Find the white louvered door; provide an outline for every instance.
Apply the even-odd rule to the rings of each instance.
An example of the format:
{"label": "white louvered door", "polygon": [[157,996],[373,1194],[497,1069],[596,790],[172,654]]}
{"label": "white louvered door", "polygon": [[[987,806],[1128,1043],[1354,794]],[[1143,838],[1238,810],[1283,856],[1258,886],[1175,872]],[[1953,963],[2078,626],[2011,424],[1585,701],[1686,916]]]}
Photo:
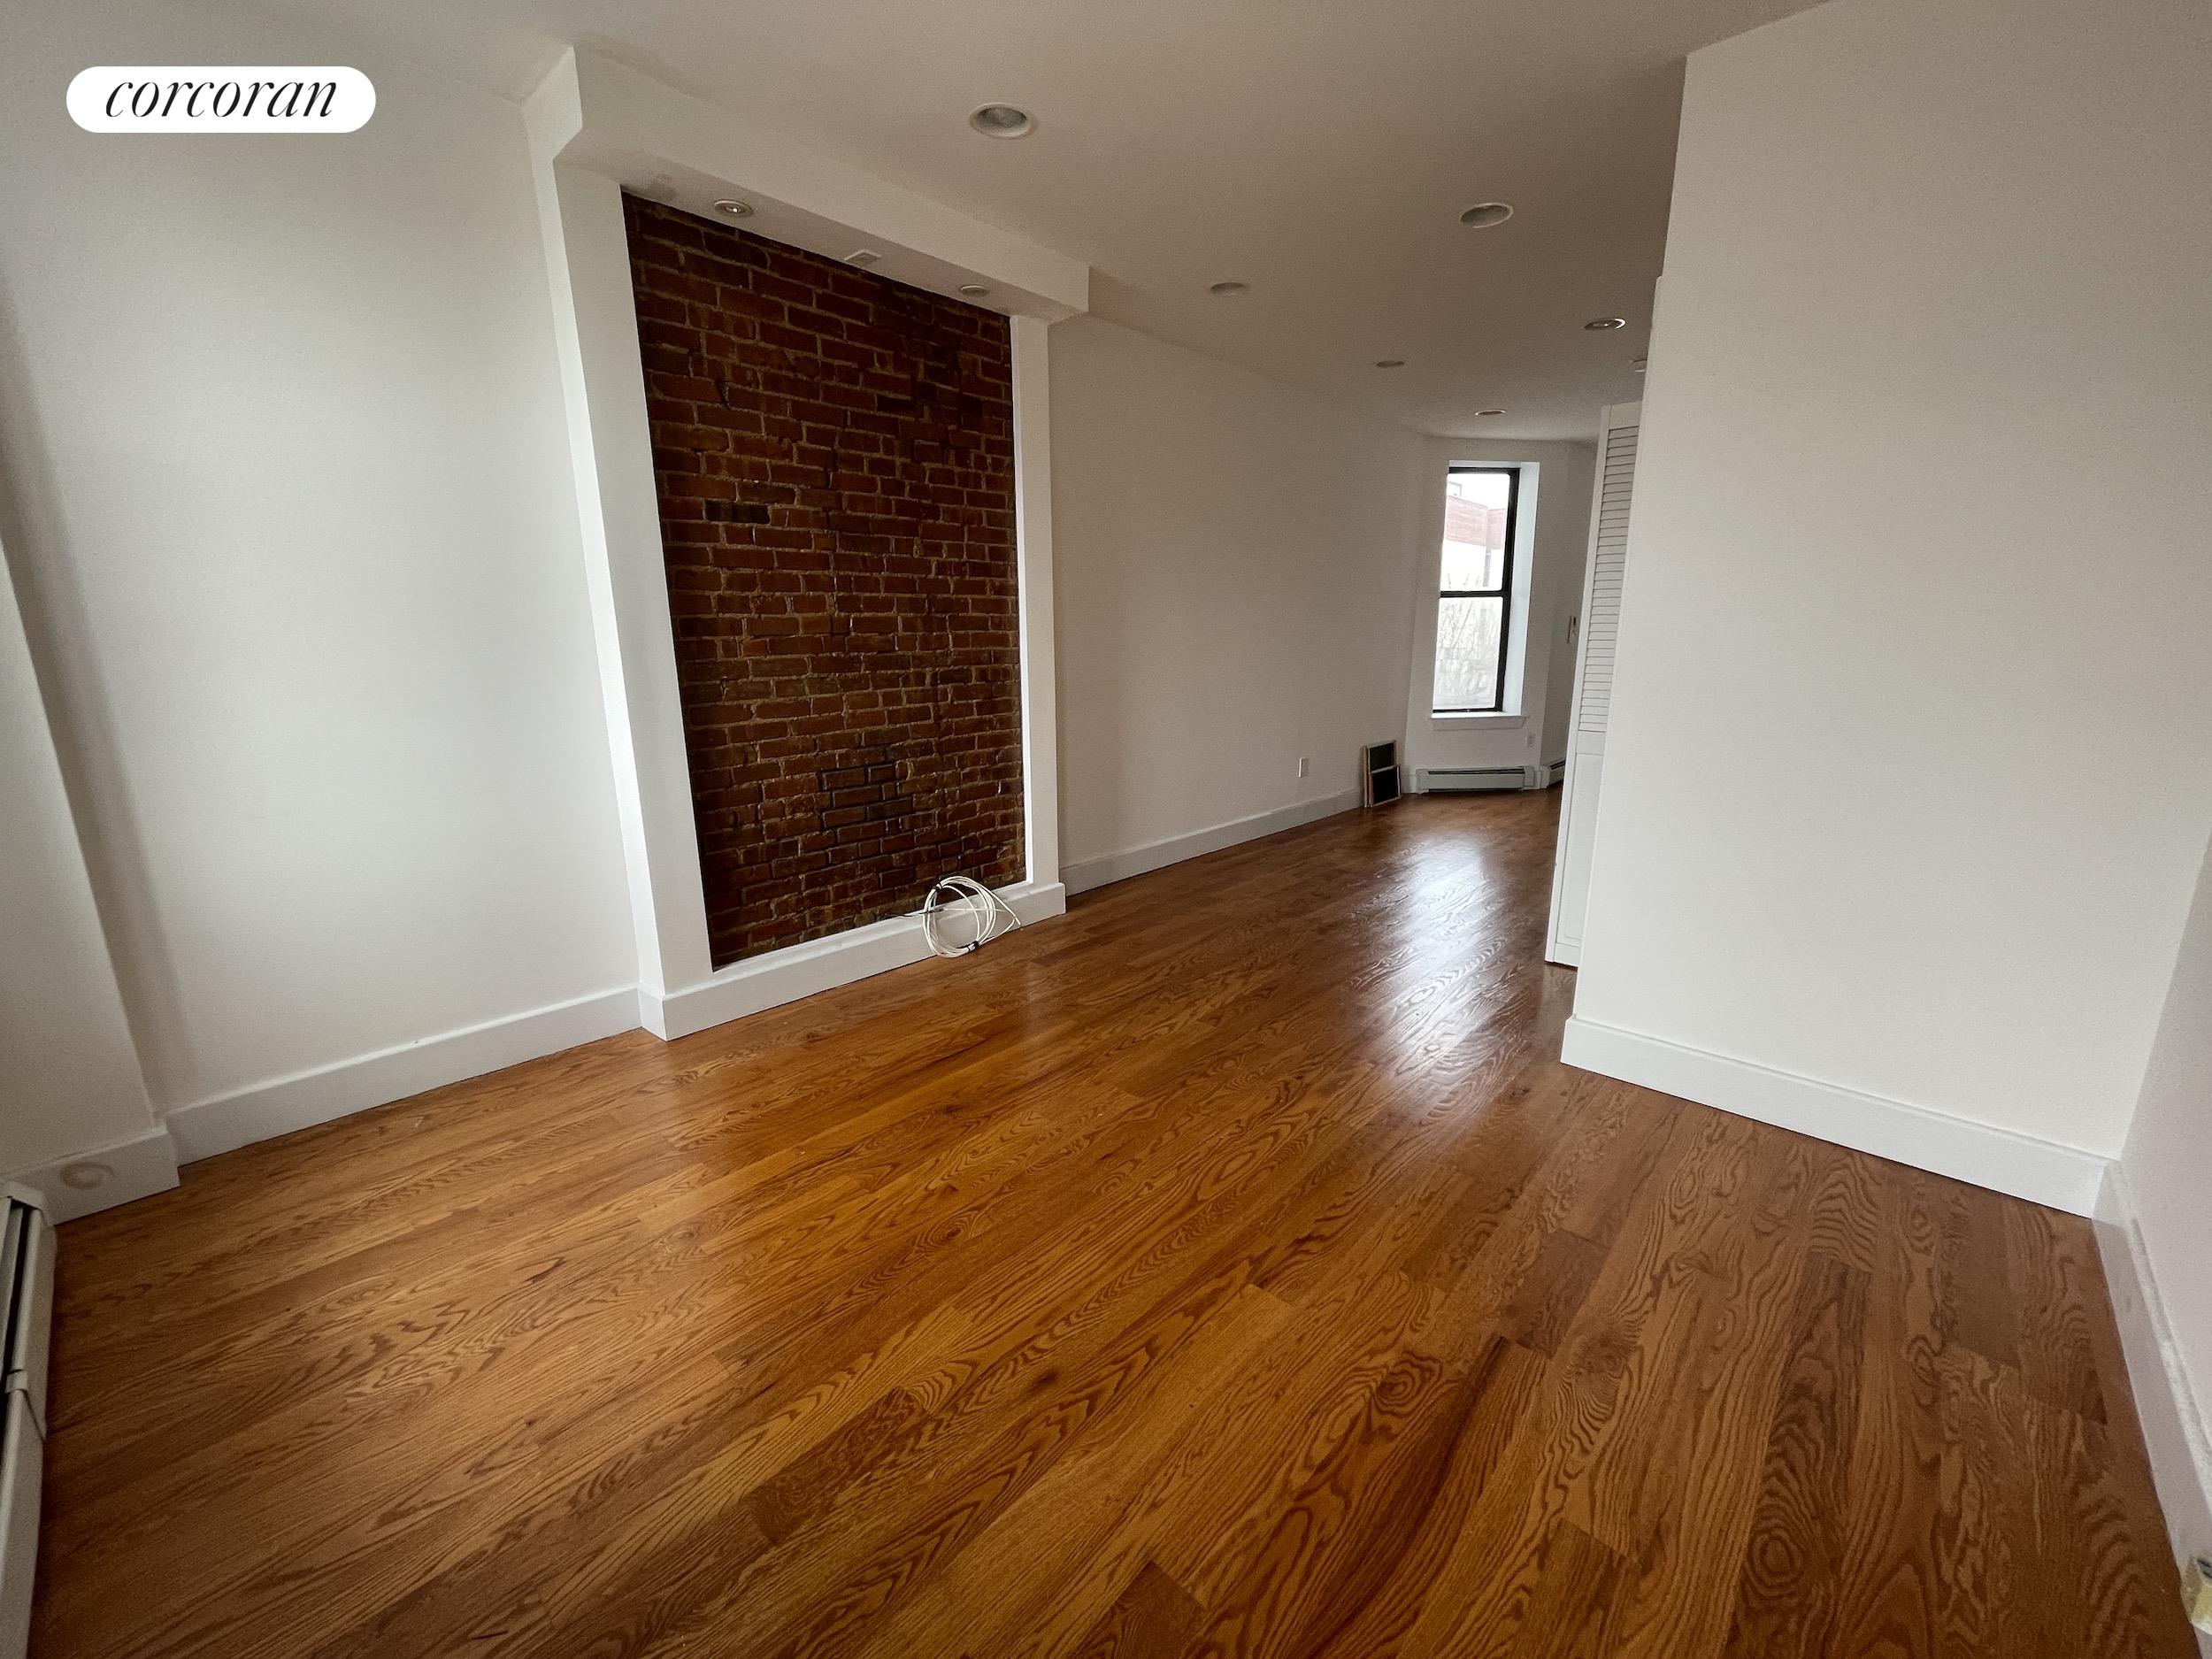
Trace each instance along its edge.
{"label": "white louvered door", "polygon": [[1578,964],[1610,700],[1641,404],[1610,405],[1603,409],[1592,513],[1590,551],[1583,596],[1567,757],[1547,948],[1547,959],[1570,965]]}

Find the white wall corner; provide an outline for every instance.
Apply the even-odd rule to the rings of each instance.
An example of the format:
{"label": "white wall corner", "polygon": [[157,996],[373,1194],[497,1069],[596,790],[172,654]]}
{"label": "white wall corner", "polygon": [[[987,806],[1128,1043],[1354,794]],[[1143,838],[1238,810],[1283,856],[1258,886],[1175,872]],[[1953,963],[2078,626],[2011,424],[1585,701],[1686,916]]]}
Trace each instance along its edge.
{"label": "white wall corner", "polygon": [[653,990],[692,981],[708,972],[709,952],[692,812],[642,370],[619,186],[611,180],[557,163],[582,116],[574,97],[572,59],[565,59],[532,100],[527,112],[585,565],[637,948],[639,981]]}
{"label": "white wall corner", "polygon": [[1020,668],[1027,882],[1049,887],[1060,881],[1056,627],[1052,535],[1048,324],[1040,318],[1017,316],[1010,320],[1012,365]]}
{"label": "white wall corner", "polygon": [[[2143,1241],[2125,1170],[2116,1161],[2108,1171],[2093,1217],[2112,1307],[2153,1476],[2177,1565],[2193,1554],[2212,1553],[2212,1445],[2168,1316],[2166,1303]],[[2212,1659],[2212,1635],[2198,1634],[2200,1652]]]}
{"label": "white wall corner", "polygon": [[[12,1173],[5,1179],[37,1191],[50,1220],[58,1225],[176,1187],[179,1184],[179,1156],[167,1128],[157,1125],[119,1142],[73,1154],[42,1165]],[[97,1185],[84,1188],[62,1179],[63,1170],[81,1171],[87,1166],[105,1170]]]}
{"label": "white wall corner", "polygon": [[2097,1155],[1998,1127],[1576,1017],[1566,1023],[1561,1057],[1566,1064],[2080,1216],[2093,1215],[2109,1161]]}
{"label": "white wall corner", "polygon": [[[0,549],[0,1171],[41,1194],[50,1215],[58,1223],[175,1186],[176,1161],[166,1133],[157,1125],[91,875],[76,808],[72,803],[5,549]],[[61,1180],[61,1171],[79,1164],[97,1184],[87,1189]]]}

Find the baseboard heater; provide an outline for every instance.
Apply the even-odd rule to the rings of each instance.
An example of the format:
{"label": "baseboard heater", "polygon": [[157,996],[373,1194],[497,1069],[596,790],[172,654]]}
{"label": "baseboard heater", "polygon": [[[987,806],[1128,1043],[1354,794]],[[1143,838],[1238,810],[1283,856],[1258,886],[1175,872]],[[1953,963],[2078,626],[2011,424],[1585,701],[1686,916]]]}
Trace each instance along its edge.
{"label": "baseboard heater", "polygon": [[5,1294],[4,1319],[0,1321],[0,1407],[4,1409],[4,1444],[0,1446],[0,1659],[19,1659],[27,1649],[32,1586],[36,1560],[43,1439],[48,1424],[47,1363],[50,1326],[55,1234],[36,1196],[20,1187],[4,1187],[4,1210],[0,1210],[0,1294]]}
{"label": "baseboard heater", "polygon": [[1546,787],[1549,781],[1548,767],[1518,765],[1496,767],[1419,768],[1416,774],[1420,789],[1430,793],[1536,789]]}

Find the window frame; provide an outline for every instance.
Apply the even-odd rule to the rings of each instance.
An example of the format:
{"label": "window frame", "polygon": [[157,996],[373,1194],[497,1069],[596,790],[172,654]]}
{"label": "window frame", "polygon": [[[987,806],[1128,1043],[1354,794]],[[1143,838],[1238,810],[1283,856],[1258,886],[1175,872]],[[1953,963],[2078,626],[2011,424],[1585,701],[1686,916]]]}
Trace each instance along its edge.
{"label": "window frame", "polygon": [[1454,464],[1447,467],[1447,487],[1453,477],[1472,473],[1496,473],[1507,476],[1509,482],[1503,552],[1497,588],[1448,589],[1440,588],[1443,536],[1440,535],[1436,634],[1440,639],[1443,601],[1457,598],[1497,598],[1501,603],[1496,665],[1494,673],[1494,701],[1486,705],[1439,706],[1435,702],[1436,644],[1432,645],[1430,672],[1431,717],[1463,715],[1501,714],[1506,712],[1507,672],[1511,652],[1512,604],[1521,469],[1510,465]]}

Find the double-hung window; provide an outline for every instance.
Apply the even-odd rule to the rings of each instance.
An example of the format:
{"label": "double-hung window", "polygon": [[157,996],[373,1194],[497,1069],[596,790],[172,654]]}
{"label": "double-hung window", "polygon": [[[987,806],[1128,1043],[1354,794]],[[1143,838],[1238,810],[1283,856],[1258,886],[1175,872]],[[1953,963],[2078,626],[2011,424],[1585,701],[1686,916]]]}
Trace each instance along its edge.
{"label": "double-hung window", "polygon": [[1454,466],[1448,476],[1437,624],[1432,709],[1438,714],[1502,712],[1509,640],[1519,476],[1515,467]]}

